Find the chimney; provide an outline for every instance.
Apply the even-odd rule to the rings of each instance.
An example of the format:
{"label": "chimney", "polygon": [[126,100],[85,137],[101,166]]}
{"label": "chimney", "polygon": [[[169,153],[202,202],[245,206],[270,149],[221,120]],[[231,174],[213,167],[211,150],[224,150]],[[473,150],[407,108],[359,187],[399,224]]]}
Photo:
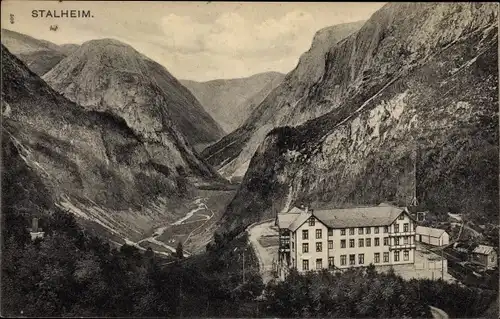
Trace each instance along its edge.
{"label": "chimney", "polygon": [[34,217],[32,220],[32,232],[37,232],[38,230],[38,218]]}
{"label": "chimney", "polygon": [[309,209],[309,207],[307,206],[305,206],[305,213],[308,213]]}

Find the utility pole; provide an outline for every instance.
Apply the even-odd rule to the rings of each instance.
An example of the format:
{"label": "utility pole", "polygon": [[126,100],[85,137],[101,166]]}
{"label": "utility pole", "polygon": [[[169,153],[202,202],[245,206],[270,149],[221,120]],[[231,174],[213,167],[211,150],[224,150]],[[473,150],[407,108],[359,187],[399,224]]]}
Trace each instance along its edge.
{"label": "utility pole", "polygon": [[413,152],[413,187],[412,198],[410,204],[412,206],[418,206],[417,193],[417,158],[418,154],[417,143],[418,142],[414,141]]}
{"label": "utility pole", "polygon": [[243,250],[242,266],[242,275],[243,285],[245,282],[245,251]]}
{"label": "utility pole", "polygon": [[441,256],[442,266],[441,264],[442,272],[442,280],[444,280],[444,256],[443,258],[444,251],[443,253],[444,249],[443,247],[441,250]]}

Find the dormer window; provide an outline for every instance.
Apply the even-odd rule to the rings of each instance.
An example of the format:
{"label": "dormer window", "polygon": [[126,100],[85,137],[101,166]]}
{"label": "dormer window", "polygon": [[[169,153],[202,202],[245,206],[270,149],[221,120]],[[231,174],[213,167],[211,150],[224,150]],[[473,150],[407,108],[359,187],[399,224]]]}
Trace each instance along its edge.
{"label": "dormer window", "polygon": [[309,226],[315,226],[315,219],[316,218],[313,217],[309,218]]}

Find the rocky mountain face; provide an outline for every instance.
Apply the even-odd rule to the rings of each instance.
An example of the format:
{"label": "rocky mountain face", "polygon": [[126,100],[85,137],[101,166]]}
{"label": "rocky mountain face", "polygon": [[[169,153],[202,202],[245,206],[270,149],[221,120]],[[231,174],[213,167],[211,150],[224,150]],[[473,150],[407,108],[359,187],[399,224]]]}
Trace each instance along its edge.
{"label": "rocky mountain face", "polygon": [[241,125],[269,93],[280,84],[285,75],[278,72],[267,72],[254,75],[246,78],[215,80],[204,82],[198,82],[187,80],[181,80],[181,83],[189,89],[196,97],[207,111],[221,126],[227,133],[231,132]]}
{"label": "rocky mountain face", "polygon": [[386,201],[396,201],[405,204],[416,187],[418,199],[428,208],[459,211],[473,218],[478,215],[487,216],[492,221],[498,219],[498,152],[498,5],[491,3],[430,3],[422,4],[396,3],[386,5],[374,14],[359,31],[340,42],[328,51],[321,77],[304,89],[304,94],[291,107],[296,110],[332,110],[326,114],[296,127],[279,127],[269,133],[254,155],[237,195],[227,208],[221,224],[221,231],[234,235],[252,222],[273,216],[274,212],[301,203],[317,206],[326,203],[339,207],[348,204],[374,204]]}
{"label": "rocky mountain face", "polygon": [[[146,117],[137,116],[137,121],[130,124],[108,110],[86,110],[57,93],[2,46],[2,90],[3,138],[8,140],[4,146],[10,151],[3,154],[12,157],[11,162],[23,161],[39,178],[53,195],[52,200],[59,206],[72,212],[84,223],[90,223],[108,235],[124,238],[138,239],[144,231],[148,231],[155,221],[173,219],[176,207],[180,206],[184,197],[188,196],[194,185],[221,180],[220,176],[202,162],[160,108],[145,110]],[[3,174],[15,174],[15,166],[2,170]],[[137,124],[144,122],[152,129],[148,130]],[[133,111],[139,113],[140,108]]]}
{"label": "rocky mountain face", "polygon": [[64,58],[68,55],[71,50],[79,46],[75,44],[68,44],[60,46],[57,45],[48,41],[41,40],[19,33],[5,29],[1,29],[1,43],[6,46],[12,54],[16,55],[20,59],[34,72],[38,75],[41,76],[47,72],[60,62]]}
{"label": "rocky mountain face", "polygon": [[297,67],[289,73],[277,88],[271,91],[240,127],[222,139],[217,143],[205,149],[202,154],[209,163],[218,168],[220,173],[228,179],[240,179],[245,173],[255,150],[273,128],[286,125],[297,125],[326,113],[335,107],[330,103],[322,105],[317,104],[313,105],[308,104],[308,97],[315,94],[315,83],[323,77],[328,50],[346,37],[357,31],[362,26],[364,22],[355,22],[328,27],[318,31],[313,40],[310,50],[303,54],[300,58]]}
{"label": "rocky mountain face", "polygon": [[162,132],[173,127],[193,146],[215,142],[224,135],[223,131],[213,119],[202,107],[193,95],[172,76],[164,67],[144,56],[128,45],[113,39],[101,39],[86,42],[70,55],[64,59],[55,67],[42,77],[54,89],[70,100],[82,106],[87,110],[106,111],[125,120],[128,126],[144,138],[156,143],[169,144],[162,139]]}

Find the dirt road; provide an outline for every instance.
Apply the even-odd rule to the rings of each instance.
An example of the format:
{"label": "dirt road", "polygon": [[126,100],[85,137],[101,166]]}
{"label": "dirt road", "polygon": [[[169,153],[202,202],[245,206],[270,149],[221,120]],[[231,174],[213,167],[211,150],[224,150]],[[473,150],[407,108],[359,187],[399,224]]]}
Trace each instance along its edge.
{"label": "dirt road", "polygon": [[445,312],[441,309],[432,306],[428,306],[430,307],[431,314],[432,314],[434,319],[447,319],[449,318],[446,312]]}
{"label": "dirt road", "polygon": [[274,224],[274,220],[269,220],[261,223],[252,225],[247,228],[247,231],[249,235],[249,240],[259,261],[259,267],[260,271],[264,284],[265,284],[272,279],[272,269],[273,261],[277,259],[278,246],[263,247],[259,241],[260,238],[264,236],[273,236],[277,235],[277,231],[271,228]]}

